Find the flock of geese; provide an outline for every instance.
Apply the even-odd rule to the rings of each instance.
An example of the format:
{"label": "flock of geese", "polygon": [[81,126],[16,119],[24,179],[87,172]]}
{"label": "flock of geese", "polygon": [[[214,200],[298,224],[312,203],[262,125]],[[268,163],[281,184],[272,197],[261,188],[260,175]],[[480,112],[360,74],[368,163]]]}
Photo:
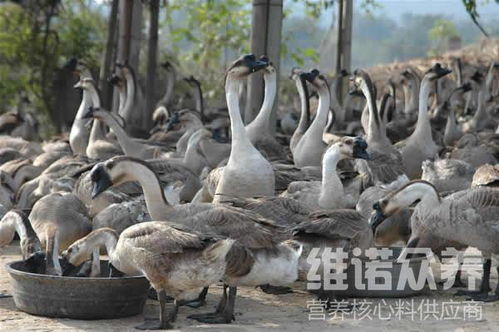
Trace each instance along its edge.
{"label": "flock of geese", "polygon": [[[156,291],[160,306],[159,321],[146,321],[139,329],[170,328],[181,305],[202,306],[209,286],[223,280],[223,294],[215,312],[189,316],[204,323],[229,323],[233,321],[237,286],[260,286],[265,293],[280,294],[291,291],[286,285],[306,277],[309,266],[306,259],[312,248],[342,248],[347,251],[405,243],[407,248],[428,247],[438,256],[446,246],[462,250],[470,246],[478,248],[485,257],[483,283],[475,299],[498,300],[499,292],[488,295],[492,255],[499,254],[499,116],[499,64],[493,63],[487,68],[462,63],[458,57],[448,64],[451,70],[437,63],[423,73],[412,67],[391,75],[389,82],[373,82],[367,71],[341,72],[331,81],[318,71],[293,70],[292,75],[301,104],[299,116],[281,118],[281,132],[275,135],[272,120],[278,74],[268,58],[249,54],[234,61],[225,74],[226,111],[205,108],[200,83],[192,77],[187,79],[197,106],[193,109],[176,109],[173,99],[176,75],[171,65],[163,66],[169,75],[166,92],[153,115],[154,125],[149,138],[135,138],[128,122],[139,94],[131,67],[120,64],[110,80],[119,92],[118,114],[102,108],[97,87],[84,63],[73,60],[70,67],[80,76],[76,88],[82,89],[82,100],[69,133],[39,144],[32,136],[35,131],[33,116],[21,109],[0,116],[0,211],[0,246],[8,245],[18,233],[23,260],[37,264],[42,273],[58,275],[100,276],[100,253],[107,253],[113,274],[144,275]],[[262,71],[265,84],[264,101],[256,118],[250,124],[243,123],[240,105],[242,83],[256,71]],[[350,76],[348,95],[338,90],[340,80]],[[174,310],[166,312],[168,296],[173,298]],[[312,120],[310,105],[318,105]],[[316,91],[317,103],[310,96]]]}

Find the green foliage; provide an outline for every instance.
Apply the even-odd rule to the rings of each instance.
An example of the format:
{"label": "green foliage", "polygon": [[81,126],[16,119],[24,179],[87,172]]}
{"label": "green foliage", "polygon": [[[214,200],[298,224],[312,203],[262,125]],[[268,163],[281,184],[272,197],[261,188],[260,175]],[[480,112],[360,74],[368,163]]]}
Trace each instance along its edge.
{"label": "green foliage", "polygon": [[445,19],[437,19],[432,28],[428,32],[428,37],[434,44],[433,48],[429,51],[429,55],[432,56],[440,54],[446,50],[447,43],[450,38],[457,37],[459,36],[455,25],[452,21]]}
{"label": "green foliage", "polygon": [[33,102],[34,108],[42,117],[42,122],[49,125],[48,114],[52,111],[54,99],[53,83],[59,67],[70,57],[74,56],[85,59],[91,67],[96,67],[100,58],[105,32],[105,22],[101,12],[90,6],[85,0],[73,1],[44,0],[26,2],[24,7],[9,2],[0,4],[0,101],[3,107],[0,111],[4,111],[16,105],[19,93],[23,91],[27,92]]}

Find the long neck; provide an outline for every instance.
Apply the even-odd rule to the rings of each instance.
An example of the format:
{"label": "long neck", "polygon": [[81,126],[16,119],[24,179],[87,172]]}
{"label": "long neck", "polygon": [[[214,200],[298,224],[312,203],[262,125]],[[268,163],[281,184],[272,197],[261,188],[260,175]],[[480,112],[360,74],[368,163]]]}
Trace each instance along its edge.
{"label": "long neck", "polygon": [[383,136],[379,115],[372,87],[367,84],[364,80],[362,80],[361,89],[364,94],[366,98],[369,114],[368,131],[366,134],[368,143],[376,139],[381,139]]}
{"label": "long neck", "polygon": [[194,85],[195,85],[194,90],[194,94],[196,105],[196,110],[200,113],[202,122],[204,122],[205,121],[204,110],[203,98],[201,86],[199,82],[195,82]]}
{"label": "long neck", "polygon": [[414,76],[411,79],[411,83],[410,87],[411,87],[410,107],[410,111],[418,109],[418,103],[419,99],[418,98],[420,91],[420,83],[419,78],[418,78]]}
{"label": "long neck", "polygon": [[171,68],[168,72],[167,78],[168,77],[167,83],[166,90],[163,100],[164,104],[167,105],[169,104],[172,98],[176,81],[176,75],[175,70],[172,66]]}
{"label": "long neck", "polygon": [[257,116],[250,125],[254,125],[259,126],[260,130],[270,132],[270,125],[272,110],[274,103],[276,92],[276,88],[277,82],[276,75],[275,71],[270,73],[265,71],[264,78],[265,84],[264,99],[260,110]]}
{"label": "long neck", "polygon": [[130,114],[134,105],[136,90],[135,92],[136,86],[135,79],[131,71],[130,70],[126,70],[124,74],[124,75],[126,82],[126,100],[121,113],[119,113],[120,115],[125,117],[128,114]]}
{"label": "long neck", "polygon": [[83,115],[86,113],[88,106],[89,108],[92,104],[92,96],[90,92],[85,89],[83,89],[82,100],[74,120],[82,120]]}
{"label": "long neck", "polygon": [[295,80],[300,99],[301,109],[300,117],[298,125],[296,130],[300,133],[304,133],[309,125],[310,117],[310,105],[308,91],[305,80],[299,77]]}
{"label": "long neck", "polygon": [[324,155],[322,163],[322,176],[321,191],[319,199],[319,204],[321,208],[338,208],[342,206],[339,203],[343,201],[344,191],[343,185],[338,175],[336,169],[338,163],[342,158],[338,147],[331,147]]}
{"label": "long neck", "polygon": [[227,77],[226,82],[225,91],[226,89],[226,98],[231,124],[232,140],[231,155],[238,152],[239,147],[252,146],[250,141],[246,134],[245,127],[242,120],[239,105],[239,95],[238,91],[239,85],[237,80]]}
{"label": "long neck", "polygon": [[432,208],[436,207],[440,204],[440,200],[439,196],[434,187],[426,183],[422,182],[415,182],[402,190],[395,195],[392,199],[395,199],[399,207],[408,207],[416,201],[420,199],[420,204],[426,208]]}
{"label": "long neck", "polygon": [[318,90],[319,100],[316,116],[314,120],[310,126],[309,130],[318,131],[322,132],[325,127],[327,123],[330,104],[330,94],[329,90],[327,86],[323,86]]}
{"label": "long neck", "polygon": [[428,101],[432,86],[432,82],[428,78],[424,78],[422,84],[419,97],[419,104],[418,117],[415,132],[419,134],[427,137],[432,138],[429,115],[428,114]]}
{"label": "long neck", "polygon": [[[93,125],[91,131],[89,139],[90,142],[94,142],[97,140],[106,138],[105,137],[105,130],[101,121],[94,119]],[[92,102],[92,106],[95,108],[100,108],[101,106],[100,98],[96,90],[92,85],[88,90],[91,96]]]}
{"label": "long neck", "polygon": [[138,181],[143,189],[145,199],[148,210],[149,213],[154,220],[162,220],[166,212],[171,208],[166,200],[164,193],[157,175],[149,168],[139,163],[127,162],[123,162],[123,166],[127,175],[127,179],[131,181]]}
{"label": "long neck", "polygon": [[475,120],[479,120],[485,117],[486,115],[485,101],[486,97],[485,84],[481,84],[480,89],[479,87],[477,102],[478,100],[477,110],[475,113],[474,118]]}
{"label": "long neck", "polygon": [[125,104],[127,95],[126,94],[126,89],[125,87],[120,85],[121,86],[118,86],[119,97],[119,101],[118,114],[123,114]]}
{"label": "long neck", "polygon": [[112,263],[116,246],[118,238],[116,233],[110,230],[104,229],[101,230],[87,236],[85,243],[88,255],[90,255],[94,249],[104,246],[108,255]]}
{"label": "long neck", "polygon": [[142,152],[140,150],[141,146],[130,138],[123,128],[118,122],[110,113],[103,111],[98,111],[99,116],[105,124],[113,130],[120,145],[126,155],[137,157],[139,157],[134,154]]}

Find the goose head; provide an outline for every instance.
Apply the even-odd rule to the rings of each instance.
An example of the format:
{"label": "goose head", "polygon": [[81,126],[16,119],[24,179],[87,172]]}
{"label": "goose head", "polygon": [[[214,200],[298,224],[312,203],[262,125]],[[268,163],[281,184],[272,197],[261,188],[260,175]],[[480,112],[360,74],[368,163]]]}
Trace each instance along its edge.
{"label": "goose head", "polygon": [[91,74],[90,71],[85,63],[81,61],[76,58],[71,58],[65,63],[64,68],[70,71],[75,75],[77,75],[81,77],[82,78],[91,78]]}
{"label": "goose head", "polygon": [[430,182],[422,180],[415,180],[408,183],[397,190],[389,194],[377,202],[373,204],[373,208],[374,212],[371,216],[370,223],[373,233],[375,233],[378,226],[387,218],[395,214],[402,209],[408,207],[417,201],[422,199],[423,193],[429,189],[435,193],[438,200],[440,201],[440,197],[437,190]]}
{"label": "goose head", "polygon": [[368,73],[361,69],[356,69],[350,77],[349,94],[352,95],[364,96],[363,89],[364,87],[370,90],[373,95],[374,86]]}
{"label": "goose head", "polygon": [[117,73],[113,73],[111,77],[108,80],[109,83],[120,88],[124,87],[125,83],[125,82],[122,76]]}
{"label": "goose head", "polygon": [[74,85],[74,89],[75,88],[85,89],[88,90],[92,88],[95,88],[95,82],[92,78],[88,78],[82,78]]}
{"label": "goose head", "polygon": [[435,81],[447,75],[452,72],[450,69],[442,67],[440,63],[435,63],[425,74],[425,78],[426,78],[430,81]]}
{"label": "goose head", "polygon": [[236,79],[243,79],[247,78],[250,74],[254,73],[268,66],[268,59],[264,58],[256,59],[255,55],[251,54],[246,54],[234,61],[227,71],[226,76],[227,78]]}
{"label": "goose head", "polygon": [[311,70],[313,71],[301,73],[303,74],[300,75],[306,80],[319,91],[322,88],[329,88],[328,85],[326,78],[316,69]]}
{"label": "goose head", "polygon": [[86,236],[76,241],[72,244],[64,251],[63,251],[61,255],[62,259],[62,265],[66,267],[75,267],[79,266],[90,259],[91,254],[91,250],[88,246],[87,236]]}
{"label": "goose head", "polygon": [[339,152],[340,159],[350,159],[355,158],[360,159],[364,159],[368,160],[370,157],[366,150],[368,145],[364,139],[360,137],[352,137],[344,136],[340,140],[329,147],[324,154],[325,158],[329,155],[335,152]]}
{"label": "goose head", "polygon": [[90,177],[92,184],[92,199],[93,199],[106,190],[111,187],[135,180],[133,176],[134,168],[132,170],[133,164],[139,164],[149,168],[151,167],[146,162],[139,159],[127,156],[117,156],[103,162],[97,163],[90,172]]}

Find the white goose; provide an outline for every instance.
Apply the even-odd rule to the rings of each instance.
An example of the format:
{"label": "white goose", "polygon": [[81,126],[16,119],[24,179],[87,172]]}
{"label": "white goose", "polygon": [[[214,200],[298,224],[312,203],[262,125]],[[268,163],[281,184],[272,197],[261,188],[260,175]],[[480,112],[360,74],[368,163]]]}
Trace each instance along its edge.
{"label": "white goose", "polygon": [[420,178],[421,173],[421,165],[423,161],[435,157],[439,150],[433,139],[428,112],[428,98],[435,81],[451,72],[450,70],[442,67],[437,63],[426,73],[422,81],[419,99],[419,108],[418,117],[415,129],[411,136],[404,141],[395,145],[400,149],[407,174],[410,179]]}
{"label": "white goose", "polygon": [[304,74],[305,78],[318,89],[319,97],[319,102],[316,115],[312,123],[297,144],[294,150],[293,155],[294,162],[297,167],[312,166],[321,166],[322,155],[327,147],[323,140],[323,131],[327,124],[330,101],[330,91],[325,77],[320,74],[318,70],[314,69],[309,73]]}
{"label": "white goose", "polygon": [[231,121],[232,140],[231,151],[228,163],[224,168],[222,177],[217,186],[214,202],[218,201],[221,195],[240,197],[269,196],[274,196],[275,184],[274,171],[271,165],[252,144],[246,132],[240,113],[238,93],[241,80],[245,79],[248,75],[266,67],[269,63],[256,59],[254,55],[245,55],[234,62],[227,71],[225,84],[227,104]]}

